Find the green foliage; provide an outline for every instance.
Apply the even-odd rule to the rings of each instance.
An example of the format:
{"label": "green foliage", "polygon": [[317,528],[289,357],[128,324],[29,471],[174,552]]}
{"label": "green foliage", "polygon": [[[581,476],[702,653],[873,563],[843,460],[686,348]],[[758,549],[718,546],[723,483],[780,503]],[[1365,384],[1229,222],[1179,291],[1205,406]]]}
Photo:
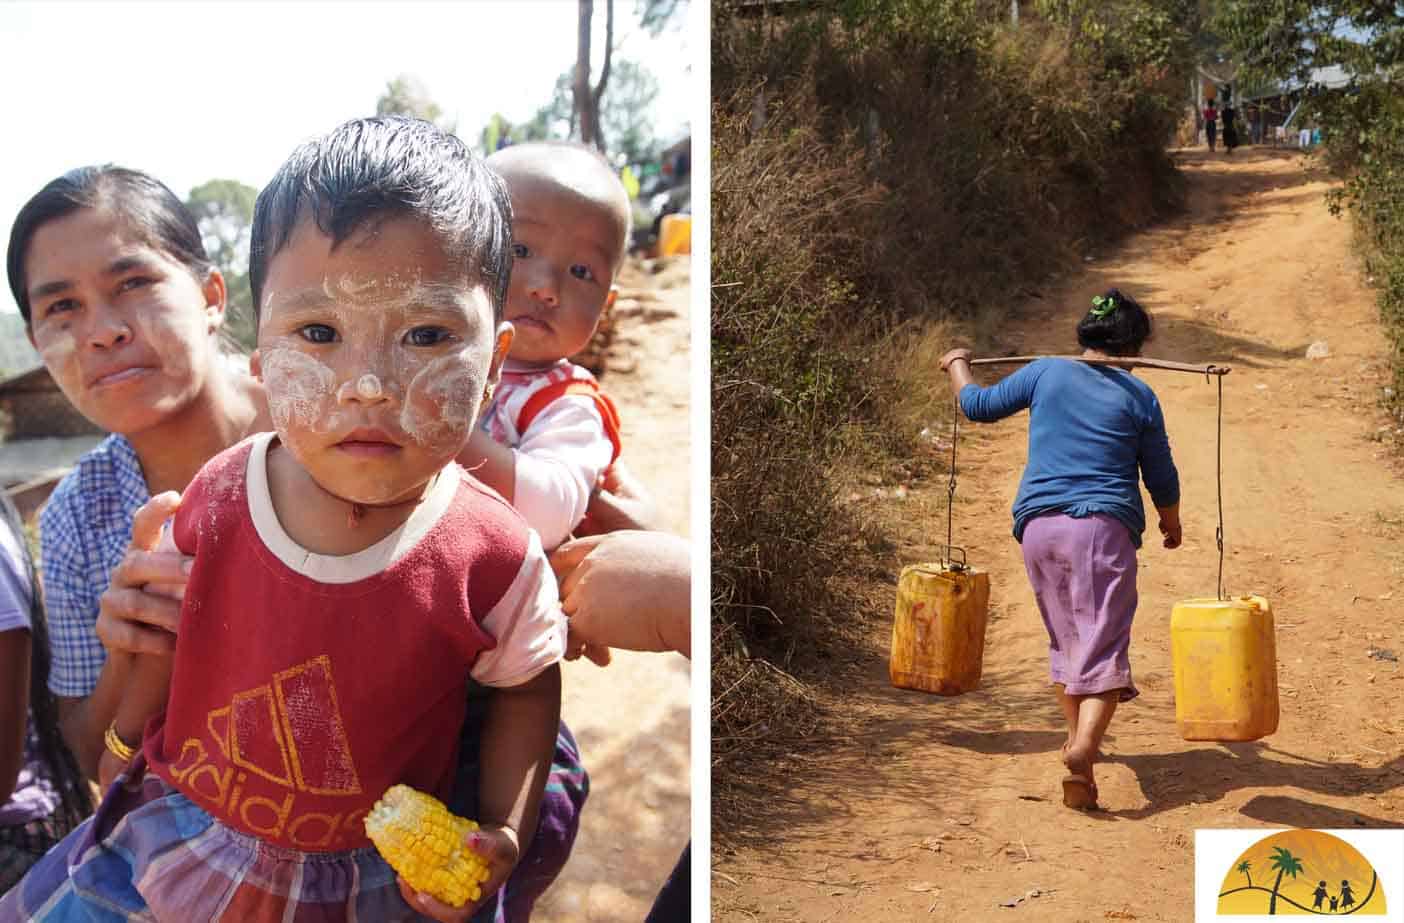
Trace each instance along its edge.
{"label": "green foliage", "polygon": [[227,310],[224,332],[234,345],[247,351],[256,346],[256,331],[253,319],[251,289],[248,276],[248,248],[257,190],[235,180],[213,179],[192,189],[185,204],[196,218],[207,253],[224,277],[227,290]]}
{"label": "green foliage", "polygon": [[[662,145],[653,133],[655,118],[654,105],[661,91],[657,78],[645,66],[628,59],[615,59],[611,65],[611,73],[607,91],[601,99],[600,121],[604,138],[612,152],[622,154],[629,163],[647,162],[657,157]],[[512,132],[512,141],[570,138],[574,133],[572,88],[573,70],[567,70],[558,77],[551,100],[537,111],[532,120]]]}
{"label": "green foliage", "polygon": [[[1389,410],[1404,423],[1404,86],[1404,4],[1379,0],[1332,0],[1325,2],[1290,0],[1266,4],[1245,0],[1220,0],[1215,25],[1252,73],[1306,88],[1303,119],[1321,126],[1327,163],[1345,178],[1343,188],[1330,196],[1333,209],[1354,215],[1361,254],[1377,286],[1381,317],[1392,339],[1393,395]],[[1313,70],[1338,64],[1354,77],[1346,91],[1330,91],[1308,84]]]}
{"label": "green foliage", "polygon": [[637,0],[635,12],[639,15],[641,27],[655,36],[666,30],[680,28],[685,25],[688,0]]}
{"label": "green foliage", "polygon": [[376,102],[376,116],[398,115],[418,118],[432,122],[450,133],[456,133],[456,123],[443,121],[443,110],[432,99],[422,81],[412,75],[402,74],[387,82],[385,90]]}
{"label": "green foliage", "polygon": [[622,154],[629,163],[637,163],[654,160],[662,146],[652,132],[656,117],[653,107],[660,93],[659,81],[645,66],[628,59],[616,59],[613,64],[607,93],[603,96],[600,117],[603,135],[612,153]]}

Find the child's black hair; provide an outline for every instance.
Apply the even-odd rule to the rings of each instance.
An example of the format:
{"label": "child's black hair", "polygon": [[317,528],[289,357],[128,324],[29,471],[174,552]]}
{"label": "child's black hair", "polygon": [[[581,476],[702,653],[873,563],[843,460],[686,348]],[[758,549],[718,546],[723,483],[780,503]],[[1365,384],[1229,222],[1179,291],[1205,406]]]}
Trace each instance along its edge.
{"label": "child's black hair", "polygon": [[249,273],[255,319],[259,316],[264,285],[272,258],[286,245],[299,221],[309,217],[336,247],[361,228],[387,218],[406,217],[421,220],[432,229],[451,258],[462,260],[473,279],[487,286],[496,321],[502,317],[511,266],[511,205],[504,183],[460,139],[424,120],[392,116],[352,120],[296,149],[257,198],[251,234]]}
{"label": "child's black hair", "polygon": [[64,217],[82,208],[108,208],[122,216],[147,244],[181,263],[202,283],[213,267],[204,247],[198,225],[194,217],[173,192],[158,180],[142,172],[108,164],[74,169],[49,182],[22,207],[12,225],[7,254],[8,284],[27,326],[31,321],[31,312],[24,263],[28,247],[35,233],[47,222]]}
{"label": "child's black hair", "polygon": [[51,651],[46,616],[35,566],[27,542],[22,520],[12,500],[0,494],[0,528],[10,529],[21,551],[30,587],[30,625],[31,647],[29,713],[38,746],[38,756],[48,770],[50,781],[60,798],[54,818],[62,832],[66,834],[92,812],[94,807],[89,786],[80,771],[75,758],[61,736],[56,699],[48,687],[51,662]]}
{"label": "child's black hair", "polygon": [[1094,306],[1079,323],[1076,330],[1079,344],[1086,349],[1095,349],[1113,356],[1136,356],[1151,335],[1152,327],[1150,316],[1139,303],[1114,287],[1094,300]]}

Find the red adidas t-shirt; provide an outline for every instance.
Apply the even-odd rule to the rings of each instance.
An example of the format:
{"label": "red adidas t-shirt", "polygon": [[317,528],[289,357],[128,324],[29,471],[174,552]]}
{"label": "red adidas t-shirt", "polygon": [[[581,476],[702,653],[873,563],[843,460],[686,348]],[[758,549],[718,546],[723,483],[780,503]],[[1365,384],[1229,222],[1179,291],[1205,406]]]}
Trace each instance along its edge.
{"label": "red adidas t-shirt", "polygon": [[304,851],[336,851],[366,846],[363,817],[388,786],[401,782],[445,797],[451,784],[470,668],[498,645],[482,623],[505,607],[514,610],[510,643],[529,646],[501,686],[519,682],[560,658],[565,624],[555,607],[555,585],[525,522],[500,498],[451,465],[404,527],[358,555],[332,557],[297,552],[271,512],[258,436],[212,459],[187,490],[174,524],[175,543],[196,560],[187,586],[167,712],[148,726],[143,747],[152,770],[223,823],[268,842]]}

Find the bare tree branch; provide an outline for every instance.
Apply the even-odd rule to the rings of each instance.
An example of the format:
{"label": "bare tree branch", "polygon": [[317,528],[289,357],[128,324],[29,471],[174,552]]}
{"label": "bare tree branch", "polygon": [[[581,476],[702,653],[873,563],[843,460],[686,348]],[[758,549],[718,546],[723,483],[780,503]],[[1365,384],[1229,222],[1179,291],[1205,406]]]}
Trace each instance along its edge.
{"label": "bare tree branch", "polygon": [[613,41],[614,15],[614,0],[606,0],[607,17],[606,22],[606,45],[600,78],[594,89],[592,96],[593,113],[596,121],[595,144],[601,151],[606,151],[606,145],[599,119],[599,114],[601,110],[601,100],[604,94],[610,75]]}

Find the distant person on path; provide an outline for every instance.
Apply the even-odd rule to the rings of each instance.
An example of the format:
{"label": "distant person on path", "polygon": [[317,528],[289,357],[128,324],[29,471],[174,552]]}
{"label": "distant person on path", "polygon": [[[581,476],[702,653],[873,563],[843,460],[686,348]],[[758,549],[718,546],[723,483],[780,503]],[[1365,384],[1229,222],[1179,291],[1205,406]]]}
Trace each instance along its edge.
{"label": "distant person on path", "polygon": [[1337,911],[1340,898],[1336,896],[1331,896],[1329,910],[1333,913]]}
{"label": "distant person on path", "polygon": [[1203,116],[1208,146],[1211,152],[1215,151],[1216,144],[1218,111],[1212,99],[1205,103],[1203,111]]}
{"label": "distant person on path", "polygon": [[1230,156],[1239,143],[1236,120],[1236,111],[1231,102],[1226,102],[1221,115],[1223,126],[1223,140],[1226,151]]}
{"label": "distant person on path", "polygon": [[1354,905],[1355,901],[1348,879],[1341,882],[1341,900],[1343,909],[1348,909]]}
{"label": "distant person on path", "polygon": [[1313,909],[1321,908],[1328,894],[1325,880],[1320,880],[1317,888],[1314,893],[1314,902]]}
{"label": "distant person on path", "polygon": [[[1050,677],[1068,729],[1061,756],[1068,772],[1062,781],[1064,805],[1080,809],[1096,808],[1098,794],[1093,772],[1102,740],[1118,703],[1136,697],[1128,658],[1131,629],[1137,603],[1137,553],[1145,526],[1138,471],[1157,507],[1164,548],[1181,545],[1180,488],[1160,405],[1152,389],[1124,369],[1053,358],[1036,360],[988,388],[974,384],[967,349],[953,349],[941,358],[965,416],[976,422],[992,422],[1029,408],[1028,460],[1013,508],[1014,537],[1021,542],[1027,571],[1050,641]],[[1087,359],[1138,355],[1151,334],[1151,317],[1134,299],[1114,289],[1094,299],[1091,311],[1077,324],[1077,338]]]}

